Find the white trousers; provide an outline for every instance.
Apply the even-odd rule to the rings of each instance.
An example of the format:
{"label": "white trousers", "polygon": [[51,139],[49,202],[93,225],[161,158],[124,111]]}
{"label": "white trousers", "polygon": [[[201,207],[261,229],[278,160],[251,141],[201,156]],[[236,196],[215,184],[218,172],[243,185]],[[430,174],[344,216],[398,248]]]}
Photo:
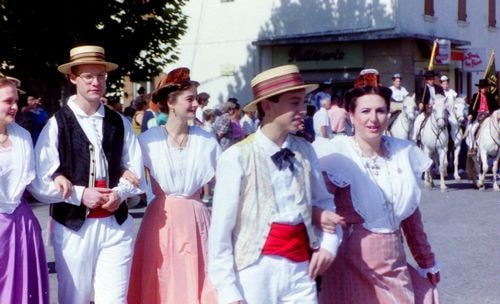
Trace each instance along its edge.
{"label": "white trousers", "polygon": [[95,304],[126,303],[133,249],[133,239],[134,225],[131,216],[120,226],[113,215],[105,218],[87,218],[79,231],[73,231],[54,221],[52,238],[58,282],[58,301],[62,304],[88,304],[92,299],[93,292]]}
{"label": "white trousers", "polygon": [[296,263],[282,257],[269,255],[262,255],[256,263],[242,270],[237,273],[238,285],[243,294],[243,298],[247,304],[276,304],[281,303],[312,304],[317,303],[316,283],[307,274],[309,262]]}

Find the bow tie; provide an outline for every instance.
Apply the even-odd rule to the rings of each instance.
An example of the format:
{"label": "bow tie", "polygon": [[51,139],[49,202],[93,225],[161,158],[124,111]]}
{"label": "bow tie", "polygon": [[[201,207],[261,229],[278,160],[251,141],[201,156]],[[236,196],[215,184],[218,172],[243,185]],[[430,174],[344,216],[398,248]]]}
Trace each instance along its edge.
{"label": "bow tie", "polygon": [[293,163],[295,154],[289,149],[287,148],[282,148],[281,150],[271,156],[271,158],[278,168],[280,170],[284,170],[282,169],[289,167],[292,172],[294,171],[294,167]]}

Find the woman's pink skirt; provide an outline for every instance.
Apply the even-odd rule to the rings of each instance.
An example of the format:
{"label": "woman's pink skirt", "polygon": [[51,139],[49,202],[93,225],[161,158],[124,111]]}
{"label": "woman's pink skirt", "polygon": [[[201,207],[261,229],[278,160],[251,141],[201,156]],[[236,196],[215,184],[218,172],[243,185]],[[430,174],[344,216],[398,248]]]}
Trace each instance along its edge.
{"label": "woman's pink skirt", "polygon": [[331,304],[347,303],[351,304],[390,303],[404,304],[409,303],[439,303],[437,291],[426,278],[421,277],[415,269],[407,263],[401,234],[399,232],[390,234],[380,234],[371,232],[365,229],[360,225],[354,225],[354,229],[348,237],[346,232],[345,237],[340,247],[334,264],[322,277],[319,299],[320,304],[333,303]]}
{"label": "woman's pink skirt", "polygon": [[197,200],[158,196],[147,208],[138,233],[134,252],[128,296],[128,303],[145,303],[149,304],[160,303],[216,303],[217,299],[216,291],[208,281],[207,268],[207,251],[208,231],[210,220],[210,212],[206,206]]}

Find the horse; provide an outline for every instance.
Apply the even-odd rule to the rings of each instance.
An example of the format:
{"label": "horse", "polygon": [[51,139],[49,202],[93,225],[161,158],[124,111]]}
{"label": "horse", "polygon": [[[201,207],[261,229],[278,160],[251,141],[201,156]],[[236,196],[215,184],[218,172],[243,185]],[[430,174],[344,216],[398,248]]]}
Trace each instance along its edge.
{"label": "horse", "polygon": [[[493,177],[493,191],[500,191],[500,188],[497,182],[497,174],[500,155],[500,109],[495,111],[480,124],[475,141],[475,147],[477,148],[477,152],[471,156],[474,163],[475,172],[472,173],[472,179],[474,183],[477,176],[477,181],[476,186],[481,190],[485,190],[485,176],[489,169],[488,160],[488,156],[493,159],[492,173]],[[471,149],[473,144],[468,136],[467,143]]]}
{"label": "horse", "polygon": [[[433,99],[431,114],[422,123],[420,130],[420,134],[421,150],[433,160],[435,165],[438,167],[440,176],[440,187],[441,191],[445,191],[447,187],[445,183],[445,178],[447,171],[447,150],[449,137],[447,129],[446,97],[441,95],[436,95]],[[434,187],[431,170],[431,168],[429,168],[424,174],[424,184],[429,187]]]}
{"label": "horse", "polygon": [[387,130],[386,134],[394,137],[409,140],[411,140],[411,136],[413,132],[413,123],[415,119],[416,115],[417,107],[415,100],[415,94],[412,96],[406,96],[402,103],[402,112],[395,112],[390,115],[394,115],[394,117],[389,124]]}
{"label": "horse", "polygon": [[461,178],[458,172],[459,152],[460,154],[461,145],[464,135],[461,126],[465,119],[465,110],[466,104],[465,97],[455,97],[452,101],[448,100],[448,105],[447,109],[448,113],[448,122],[450,126],[450,139],[453,146],[453,156],[454,178],[456,180],[460,180]]}

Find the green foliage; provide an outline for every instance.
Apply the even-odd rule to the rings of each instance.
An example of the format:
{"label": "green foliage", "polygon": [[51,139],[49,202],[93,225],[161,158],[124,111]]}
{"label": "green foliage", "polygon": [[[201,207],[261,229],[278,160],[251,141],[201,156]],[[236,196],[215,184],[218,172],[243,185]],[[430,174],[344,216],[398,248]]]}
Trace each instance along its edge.
{"label": "green foliage", "polygon": [[57,66],[68,61],[70,48],[84,44],[95,44],[105,47],[107,60],[119,64],[119,69],[109,74],[110,91],[120,89],[122,76],[129,75],[133,81],[145,81],[160,73],[163,67],[177,59],[176,52],[177,42],[186,30],[187,17],[180,10],[187,0],[50,0],[46,1],[34,0],[0,0],[0,68],[8,74],[18,77],[23,81],[23,87],[29,93],[46,97],[47,95],[57,99],[61,97],[61,91],[67,92],[69,88],[64,76],[57,71]]}

